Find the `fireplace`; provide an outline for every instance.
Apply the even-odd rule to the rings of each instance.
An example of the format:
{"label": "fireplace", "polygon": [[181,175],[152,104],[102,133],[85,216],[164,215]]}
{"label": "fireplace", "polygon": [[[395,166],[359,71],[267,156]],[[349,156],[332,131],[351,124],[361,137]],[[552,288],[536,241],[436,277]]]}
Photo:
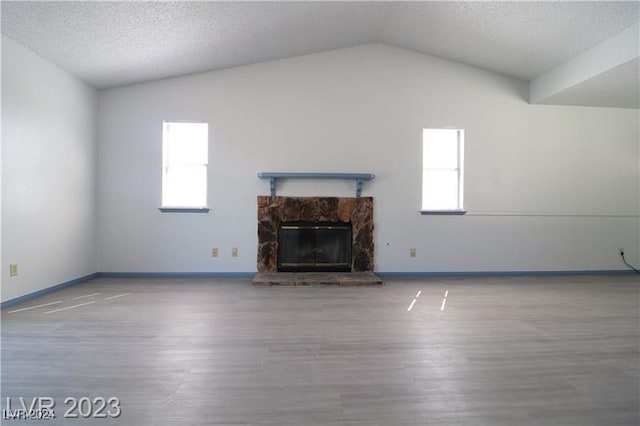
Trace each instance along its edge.
{"label": "fireplace", "polygon": [[278,256],[277,267],[279,272],[351,272],[351,250],[352,240],[350,223],[294,222],[285,222],[280,225],[278,235]]}
{"label": "fireplace", "polygon": [[318,271],[355,272],[374,272],[373,212],[373,197],[300,197],[258,196],[258,241],[257,268],[259,273]]}

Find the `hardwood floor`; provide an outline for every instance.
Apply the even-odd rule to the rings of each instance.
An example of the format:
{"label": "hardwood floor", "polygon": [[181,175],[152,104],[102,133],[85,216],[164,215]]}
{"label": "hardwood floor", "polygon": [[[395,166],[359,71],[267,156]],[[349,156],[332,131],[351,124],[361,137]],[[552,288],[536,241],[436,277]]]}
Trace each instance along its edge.
{"label": "hardwood floor", "polygon": [[[20,408],[19,396],[29,402],[40,396],[55,400],[55,421],[5,420],[2,424],[162,425],[640,425],[640,281],[637,276],[627,276],[522,277],[425,279],[390,279],[380,287],[254,287],[248,279],[98,279],[2,311],[2,408],[6,410],[9,397],[13,408]],[[119,398],[120,417],[64,419],[65,398]],[[81,409],[93,415],[85,400]]]}

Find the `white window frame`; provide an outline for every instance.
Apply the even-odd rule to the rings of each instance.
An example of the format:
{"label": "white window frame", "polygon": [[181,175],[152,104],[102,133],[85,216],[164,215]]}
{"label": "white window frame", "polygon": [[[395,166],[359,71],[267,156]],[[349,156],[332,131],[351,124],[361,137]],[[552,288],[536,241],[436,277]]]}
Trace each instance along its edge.
{"label": "white window frame", "polygon": [[[460,128],[438,128],[431,127],[423,129],[422,150],[423,148],[422,163],[422,188],[421,213],[427,215],[461,215],[466,213],[463,207],[464,195],[464,129]],[[456,163],[454,167],[428,167],[425,163],[427,135],[429,131],[447,131],[456,132]],[[426,176],[429,170],[455,171],[457,182],[455,197],[456,201],[455,205],[444,206],[440,207],[431,207],[426,203],[428,195],[425,188]]]}
{"label": "white window frame", "polygon": [[[162,198],[160,211],[165,212],[190,212],[201,213],[208,212],[209,208],[207,207],[208,197],[207,183],[208,179],[209,128],[208,130],[208,123],[199,121],[187,121],[165,120],[162,124],[162,155],[163,159],[162,166]],[[207,126],[206,131],[206,151],[203,158],[198,162],[185,162],[172,161],[170,153],[170,138],[169,134],[171,125],[179,125],[181,124],[202,124]],[[177,167],[184,168],[200,169],[204,168],[204,182],[199,182],[203,187],[204,194],[200,194],[204,199],[204,203],[170,203],[170,189],[170,170]]]}

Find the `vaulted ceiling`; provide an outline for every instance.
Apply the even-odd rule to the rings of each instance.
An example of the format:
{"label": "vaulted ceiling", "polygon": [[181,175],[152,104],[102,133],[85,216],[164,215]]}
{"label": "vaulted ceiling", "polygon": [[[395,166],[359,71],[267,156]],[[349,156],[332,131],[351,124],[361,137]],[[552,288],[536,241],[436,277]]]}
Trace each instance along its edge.
{"label": "vaulted ceiling", "polygon": [[531,82],[531,101],[538,103],[640,108],[640,66],[638,40],[640,36],[640,3],[633,1],[607,2],[502,2],[425,1],[421,2],[342,2],[336,1],[278,2],[98,2],[2,1],[2,33],[95,87],[100,89],[199,72],[226,68],[376,42],[384,43],[490,70]]}

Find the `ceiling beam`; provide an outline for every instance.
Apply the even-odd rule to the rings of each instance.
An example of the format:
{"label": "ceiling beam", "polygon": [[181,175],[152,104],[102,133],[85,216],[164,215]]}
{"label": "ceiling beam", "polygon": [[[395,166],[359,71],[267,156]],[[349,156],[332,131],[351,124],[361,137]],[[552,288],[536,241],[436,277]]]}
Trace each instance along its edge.
{"label": "ceiling beam", "polygon": [[636,61],[640,56],[640,22],[632,26],[603,42],[549,71],[530,81],[529,88],[529,102],[533,104],[545,104],[547,100],[589,80],[593,79],[631,61]]}

